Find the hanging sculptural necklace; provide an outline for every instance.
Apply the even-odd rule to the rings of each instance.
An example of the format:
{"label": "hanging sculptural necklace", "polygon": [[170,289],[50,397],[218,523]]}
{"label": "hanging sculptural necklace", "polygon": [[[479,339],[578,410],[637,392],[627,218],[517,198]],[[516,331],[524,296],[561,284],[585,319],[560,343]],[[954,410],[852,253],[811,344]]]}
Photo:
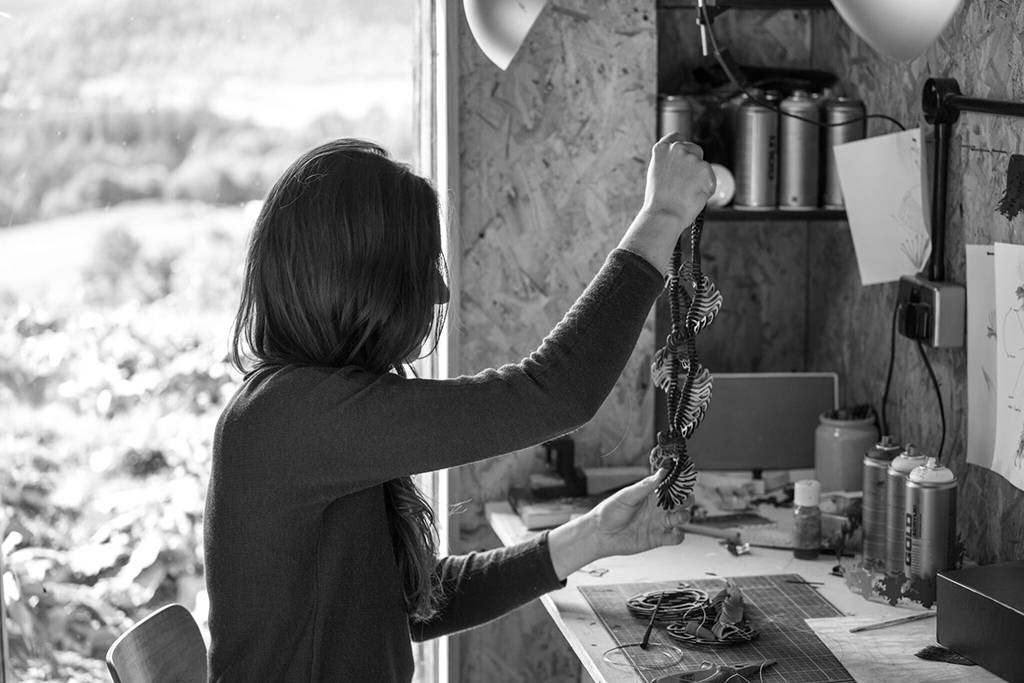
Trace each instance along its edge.
{"label": "hanging sculptural necklace", "polygon": [[[678,240],[672,255],[668,286],[670,301],[671,328],[664,347],[657,351],[651,368],[652,382],[667,395],[668,428],[657,434],[657,442],[650,456],[652,472],[664,467],[670,471],[657,490],[658,502],[662,508],[670,510],[681,504],[692,491],[697,479],[696,471],[687,451],[687,442],[703,419],[711,399],[712,379],[710,372],[699,363],[695,343],[697,334],[712,322],[722,306],[722,295],[701,270],[700,242],[704,219],[703,209],[690,228],[691,259],[684,263],[682,259],[683,237]],[[684,280],[690,283],[693,295],[685,289]]]}

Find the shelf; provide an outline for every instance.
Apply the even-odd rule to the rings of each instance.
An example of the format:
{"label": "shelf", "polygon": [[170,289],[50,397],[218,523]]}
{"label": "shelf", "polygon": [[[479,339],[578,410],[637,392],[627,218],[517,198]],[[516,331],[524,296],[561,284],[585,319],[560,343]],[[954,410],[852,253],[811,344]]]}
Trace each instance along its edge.
{"label": "shelf", "polygon": [[790,221],[794,222],[807,221],[847,221],[847,216],[845,210],[828,209],[816,209],[803,211],[774,209],[766,210],[741,210],[729,207],[723,208],[707,209],[705,213],[705,221]]}
{"label": "shelf", "polygon": [[[786,9],[833,9],[830,0],[706,0],[706,6],[720,8],[777,10]],[[657,0],[657,9],[694,9],[698,6],[696,0]]]}

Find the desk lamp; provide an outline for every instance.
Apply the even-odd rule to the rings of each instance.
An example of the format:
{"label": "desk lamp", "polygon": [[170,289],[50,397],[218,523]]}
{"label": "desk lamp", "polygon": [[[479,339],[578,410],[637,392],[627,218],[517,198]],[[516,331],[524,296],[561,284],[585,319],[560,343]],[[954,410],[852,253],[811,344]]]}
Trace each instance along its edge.
{"label": "desk lamp", "polygon": [[960,6],[962,0],[831,0],[834,7],[846,24],[876,51],[898,61],[909,61],[920,55],[938,38]]}
{"label": "desk lamp", "polygon": [[489,59],[502,70],[506,70],[541,12],[547,4],[549,0],[463,0],[464,10],[471,32],[480,48]]}

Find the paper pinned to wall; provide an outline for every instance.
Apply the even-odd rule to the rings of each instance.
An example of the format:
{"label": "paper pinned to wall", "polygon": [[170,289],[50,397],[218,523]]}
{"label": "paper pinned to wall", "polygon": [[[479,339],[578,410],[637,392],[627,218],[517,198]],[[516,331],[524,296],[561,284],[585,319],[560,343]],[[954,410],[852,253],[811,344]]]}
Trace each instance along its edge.
{"label": "paper pinned to wall", "polygon": [[839,179],[845,202],[862,284],[867,285],[897,281],[902,275],[913,275],[922,271],[931,252],[931,242],[923,208],[921,136],[920,128],[888,135],[878,136],[838,145],[834,149]]}
{"label": "paper pinned to wall", "polygon": [[1000,474],[1018,488],[1024,490],[1024,246],[998,243],[994,246],[994,274],[997,378],[996,383],[996,426],[994,450],[991,469]]}
{"label": "paper pinned to wall", "polygon": [[969,463],[992,469],[995,449],[997,392],[997,341],[994,246],[989,245],[966,245],[967,328],[966,333],[967,360],[968,432],[966,458]]}

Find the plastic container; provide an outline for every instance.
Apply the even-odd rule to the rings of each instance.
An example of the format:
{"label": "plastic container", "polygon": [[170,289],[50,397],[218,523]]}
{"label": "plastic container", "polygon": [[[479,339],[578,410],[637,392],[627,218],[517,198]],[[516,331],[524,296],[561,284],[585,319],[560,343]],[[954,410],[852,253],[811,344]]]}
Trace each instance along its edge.
{"label": "plastic container", "polygon": [[792,535],[794,557],[798,559],[810,560],[815,559],[819,556],[822,541],[820,501],[821,487],[819,482],[815,480],[800,480],[795,483],[794,500],[794,513]]}
{"label": "plastic container", "polygon": [[868,450],[874,447],[880,439],[873,414],[862,418],[844,419],[841,412],[823,412],[819,418],[819,425],[815,431],[815,473],[823,491],[860,491],[863,484],[863,459]]}

